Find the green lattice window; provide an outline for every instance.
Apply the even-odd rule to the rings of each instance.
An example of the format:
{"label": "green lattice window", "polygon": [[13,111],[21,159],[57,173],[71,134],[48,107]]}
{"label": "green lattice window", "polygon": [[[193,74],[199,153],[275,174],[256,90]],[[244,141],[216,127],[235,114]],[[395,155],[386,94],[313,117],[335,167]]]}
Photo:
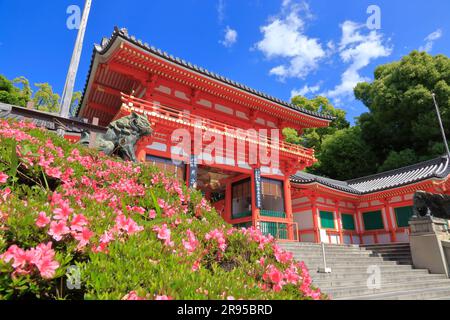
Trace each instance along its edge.
{"label": "green lattice window", "polygon": [[355,231],[356,229],[355,225],[354,216],[351,214],[341,214],[341,215],[343,230]]}
{"label": "green lattice window", "polygon": [[411,217],[413,214],[413,208],[412,206],[409,206],[405,207],[399,207],[394,209],[396,218],[397,226],[400,227],[409,227],[409,221]]}
{"label": "green lattice window", "polygon": [[275,211],[267,210],[261,210],[260,212],[261,216],[271,217],[280,218],[286,218],[286,213],[284,212]]}
{"label": "green lattice window", "polygon": [[282,224],[271,222],[261,222],[260,225],[260,231],[265,235],[269,235],[269,234],[276,238],[281,239],[288,239],[288,235],[287,226],[286,224]]}
{"label": "green lattice window", "polygon": [[363,218],[364,226],[365,230],[371,231],[372,230],[380,230],[384,229],[384,225],[382,216],[382,212],[380,210],[376,211],[375,211],[363,213]]}
{"label": "green lattice window", "polygon": [[320,212],[321,227],[325,229],[335,229],[335,225],[334,216],[333,212],[321,211]]}

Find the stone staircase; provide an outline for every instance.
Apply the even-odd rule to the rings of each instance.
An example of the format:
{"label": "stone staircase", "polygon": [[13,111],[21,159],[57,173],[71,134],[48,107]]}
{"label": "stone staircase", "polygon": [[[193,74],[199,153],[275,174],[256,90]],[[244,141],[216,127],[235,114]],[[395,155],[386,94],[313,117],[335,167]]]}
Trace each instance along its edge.
{"label": "stone staircase", "polygon": [[[429,274],[428,270],[413,269],[409,244],[371,245],[353,246],[335,245],[325,244],[327,264],[332,270],[331,274],[318,273],[318,268],[323,267],[322,248],[320,244],[304,243],[280,243],[281,247],[293,253],[296,260],[305,262],[310,271],[315,286],[319,288],[333,300],[410,300],[441,299],[450,300],[450,280],[444,275]],[[374,278],[374,272],[379,271],[380,277],[379,288],[367,284],[368,280]]]}

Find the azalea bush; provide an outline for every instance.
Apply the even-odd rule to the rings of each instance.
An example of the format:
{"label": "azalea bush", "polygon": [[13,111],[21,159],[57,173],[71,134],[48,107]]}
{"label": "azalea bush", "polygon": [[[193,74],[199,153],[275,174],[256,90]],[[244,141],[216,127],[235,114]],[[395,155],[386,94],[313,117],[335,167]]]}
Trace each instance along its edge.
{"label": "azalea bush", "polygon": [[0,120],[0,299],[246,299],[325,299],[318,289],[312,287],[307,268],[303,263],[293,261],[292,255],[280,249],[272,237],[263,235],[256,229],[235,229],[225,223],[198,191],[187,189],[183,183],[146,164],[135,164],[108,157],[83,147],[71,144],[52,133],[28,123]]}

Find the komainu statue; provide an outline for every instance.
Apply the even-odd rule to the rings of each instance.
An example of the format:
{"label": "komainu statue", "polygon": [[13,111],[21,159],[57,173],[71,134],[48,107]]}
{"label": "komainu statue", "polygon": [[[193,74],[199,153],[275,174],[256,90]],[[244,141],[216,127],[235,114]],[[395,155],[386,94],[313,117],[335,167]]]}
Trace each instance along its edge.
{"label": "komainu statue", "polygon": [[441,194],[435,194],[429,193],[422,191],[417,191],[414,196],[414,215],[418,217],[425,217],[425,216],[438,218],[445,219],[450,219],[450,196]]}
{"label": "komainu statue", "polygon": [[[153,132],[151,125],[147,118],[134,112],[130,115],[122,118],[113,122],[108,127],[106,134],[97,134],[94,147],[108,155],[116,154],[125,160],[129,160],[137,163],[135,152],[135,145],[142,137],[151,135]],[[88,132],[83,132],[80,142],[81,145],[89,146],[90,136]]]}

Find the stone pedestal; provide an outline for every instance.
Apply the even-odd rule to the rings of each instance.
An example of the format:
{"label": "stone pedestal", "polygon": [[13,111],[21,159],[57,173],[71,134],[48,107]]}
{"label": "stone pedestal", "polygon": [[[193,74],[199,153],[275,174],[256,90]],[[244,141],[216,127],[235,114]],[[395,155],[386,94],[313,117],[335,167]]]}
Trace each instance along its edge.
{"label": "stone pedestal", "polygon": [[441,242],[444,241],[450,240],[450,235],[448,229],[448,220],[441,219],[430,217],[413,217],[410,221],[411,233],[410,238],[411,252],[414,265],[416,268],[427,269],[434,274],[444,274],[449,276],[449,272],[445,254]]}

